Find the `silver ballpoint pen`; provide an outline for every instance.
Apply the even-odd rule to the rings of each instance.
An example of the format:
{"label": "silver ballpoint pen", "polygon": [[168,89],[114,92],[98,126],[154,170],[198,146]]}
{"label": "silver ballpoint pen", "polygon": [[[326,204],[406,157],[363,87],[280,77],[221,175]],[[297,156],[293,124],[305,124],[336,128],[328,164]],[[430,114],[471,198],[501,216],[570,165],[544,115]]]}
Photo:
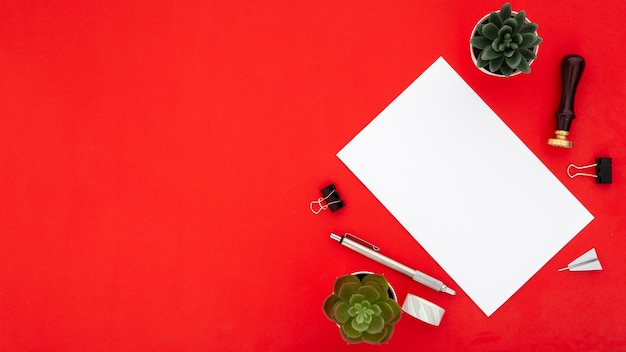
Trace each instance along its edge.
{"label": "silver ballpoint pen", "polygon": [[[451,295],[456,295],[455,291],[443,284],[443,282],[417,270],[411,268],[394,260],[379,253],[379,248],[357,237],[347,233],[342,236],[332,233],[331,232],[330,238],[339,242],[340,245],[344,246],[373,260],[410,277],[414,280],[436,291],[447,293]],[[362,243],[367,244],[367,246],[363,245]]]}

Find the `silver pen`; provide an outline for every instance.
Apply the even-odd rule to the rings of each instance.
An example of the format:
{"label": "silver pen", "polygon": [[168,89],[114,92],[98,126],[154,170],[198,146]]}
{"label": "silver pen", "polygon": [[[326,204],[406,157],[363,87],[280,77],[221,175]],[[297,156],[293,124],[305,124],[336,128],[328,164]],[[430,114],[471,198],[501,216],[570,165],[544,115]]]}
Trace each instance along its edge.
{"label": "silver pen", "polygon": [[373,260],[410,277],[414,280],[436,291],[447,293],[451,295],[456,295],[455,291],[443,284],[443,282],[417,270],[411,268],[379,253],[379,248],[357,237],[347,233],[342,236],[332,233],[331,232],[330,238],[339,242],[340,245],[344,246]]}

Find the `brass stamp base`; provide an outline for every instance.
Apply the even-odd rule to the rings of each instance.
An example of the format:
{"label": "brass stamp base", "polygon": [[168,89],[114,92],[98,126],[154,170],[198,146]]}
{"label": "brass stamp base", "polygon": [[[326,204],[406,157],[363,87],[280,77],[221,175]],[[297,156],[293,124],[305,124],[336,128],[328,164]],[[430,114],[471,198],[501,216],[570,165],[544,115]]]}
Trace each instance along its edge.
{"label": "brass stamp base", "polygon": [[555,132],[556,138],[552,138],[548,140],[548,144],[552,146],[567,148],[572,148],[573,144],[574,143],[566,139],[569,133],[568,131],[558,130],[556,131]]}

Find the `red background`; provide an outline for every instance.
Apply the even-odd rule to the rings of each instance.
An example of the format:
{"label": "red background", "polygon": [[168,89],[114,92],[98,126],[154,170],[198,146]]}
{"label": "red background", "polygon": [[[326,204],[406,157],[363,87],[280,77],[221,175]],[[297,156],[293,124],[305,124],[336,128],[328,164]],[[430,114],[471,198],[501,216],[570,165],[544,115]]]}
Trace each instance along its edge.
{"label": "red background", "polygon": [[[400,351],[626,351],[625,216],[625,125],[626,1],[513,1],[513,10],[525,9],[544,39],[531,74],[501,80],[479,72],[470,61],[468,41],[471,28],[481,16],[502,6],[500,1],[122,1],[1,1],[0,5],[0,351],[314,351],[346,349]],[[334,155],[441,54],[596,218],[489,319],[460,291],[456,297],[439,294],[335,244],[328,237],[330,232],[352,232],[376,243],[386,253],[459,288]],[[346,346],[334,325],[322,315],[321,305],[338,275],[364,269],[386,274],[402,299],[410,291],[447,309],[440,328],[431,327],[404,315],[389,344],[382,346]],[[552,148],[545,141],[553,136],[555,112],[560,95],[560,59],[571,52],[584,56],[588,63],[577,91],[571,150]],[[592,178],[569,179],[564,171],[569,163],[590,164],[598,157],[613,157],[613,185],[596,185]],[[335,183],[347,205],[336,213],[311,214],[307,206],[330,181]],[[555,272],[591,247],[596,247],[605,270],[588,273]],[[441,143],[455,143],[442,133]]]}

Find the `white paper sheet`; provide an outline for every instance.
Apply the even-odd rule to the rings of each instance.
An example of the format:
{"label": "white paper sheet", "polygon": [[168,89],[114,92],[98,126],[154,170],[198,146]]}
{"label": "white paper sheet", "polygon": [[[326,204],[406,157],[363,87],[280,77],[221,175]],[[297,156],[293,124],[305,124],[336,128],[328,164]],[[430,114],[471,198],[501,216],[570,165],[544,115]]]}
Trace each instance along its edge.
{"label": "white paper sheet", "polygon": [[443,59],[439,58],[349,143],[337,155],[346,165],[480,308],[489,317],[583,228],[594,218],[583,206]]}

